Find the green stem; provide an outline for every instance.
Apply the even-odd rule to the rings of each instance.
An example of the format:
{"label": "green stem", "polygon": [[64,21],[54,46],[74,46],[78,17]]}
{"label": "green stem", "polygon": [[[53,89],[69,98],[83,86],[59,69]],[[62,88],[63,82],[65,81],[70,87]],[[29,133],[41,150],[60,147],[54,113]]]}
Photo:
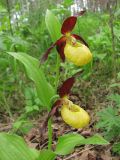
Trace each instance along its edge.
{"label": "green stem", "polygon": [[16,82],[18,78],[17,77],[17,61],[18,60],[14,59],[14,70],[15,82]]}
{"label": "green stem", "polygon": [[48,144],[48,149],[51,150],[52,150],[52,132],[53,134],[52,129],[52,119],[50,118],[48,122],[48,139],[49,137]]}
{"label": "green stem", "polygon": [[55,90],[57,91],[59,81],[60,73],[60,58],[58,54],[57,55],[57,59],[56,68],[56,72],[55,85]]}
{"label": "green stem", "polygon": [[6,111],[9,115],[10,118],[13,119],[12,113],[8,103],[7,102],[4,92],[3,94],[4,106],[4,107]]}
{"label": "green stem", "polygon": [[80,26],[79,19],[77,22],[78,26],[77,24],[79,34],[80,36]]}
{"label": "green stem", "polygon": [[[50,118],[48,122],[48,149],[51,150],[52,150],[52,132],[53,134],[52,127],[52,119]],[[56,72],[55,85],[55,89],[57,93],[58,82],[59,84],[60,70],[60,58],[58,54],[57,55],[57,59],[56,68]]]}

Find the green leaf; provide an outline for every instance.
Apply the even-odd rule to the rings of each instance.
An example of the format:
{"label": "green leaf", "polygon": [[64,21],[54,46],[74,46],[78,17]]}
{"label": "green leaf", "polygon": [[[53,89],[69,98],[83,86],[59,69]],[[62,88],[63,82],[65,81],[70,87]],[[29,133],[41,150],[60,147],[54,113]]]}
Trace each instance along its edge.
{"label": "green leaf", "polygon": [[48,30],[53,42],[54,42],[58,39],[60,38],[61,34],[60,30],[61,32],[61,25],[59,21],[55,15],[49,10],[47,10],[45,18],[46,25]]}
{"label": "green leaf", "polygon": [[6,46],[2,39],[2,37],[0,37],[0,50],[6,50]]}
{"label": "green leaf", "polygon": [[24,40],[20,37],[16,36],[12,37],[14,36],[8,36],[8,38],[12,41],[12,45],[18,45],[22,46],[27,47],[28,45],[27,41]]}
{"label": "green leaf", "polygon": [[98,60],[103,60],[106,56],[108,54],[95,54],[94,57],[100,59]]}
{"label": "green leaf", "polygon": [[73,151],[75,146],[78,146],[86,144],[102,145],[109,144],[104,138],[97,134],[89,138],[85,138],[82,136],[78,134],[67,134],[63,136],[58,139],[58,143],[57,144],[55,153],[59,155],[66,155],[72,152]]}
{"label": "green leaf", "polygon": [[119,119],[118,112],[117,108],[109,107],[108,107],[104,109],[100,112],[98,112],[97,116],[98,115],[100,120],[97,124],[96,127],[99,128],[103,128],[107,131],[108,131],[112,130],[113,126],[119,127],[120,120]]}
{"label": "green leaf", "polygon": [[7,58],[0,58],[0,64],[1,68],[5,68],[4,69],[9,65],[9,60],[8,62]]}
{"label": "green leaf", "polygon": [[74,1],[72,0],[64,0],[62,4],[66,7],[68,7],[74,3]]}
{"label": "green leaf", "polygon": [[[120,106],[120,95],[118,94],[110,94],[112,95],[108,96],[108,100],[109,99],[113,101],[116,102],[117,105]],[[120,84],[119,85],[120,87]]]}
{"label": "green leaf", "polygon": [[111,89],[113,87],[119,87],[120,85],[120,83],[114,83],[110,85]]}
{"label": "green leaf", "polygon": [[119,154],[120,156],[120,142],[119,142],[115,144],[114,144],[112,149],[113,151],[114,152]]}
{"label": "green leaf", "polygon": [[49,150],[42,150],[40,153],[39,159],[38,157],[37,160],[55,160],[56,154],[53,152]]}
{"label": "green leaf", "polygon": [[28,147],[24,141],[20,136],[4,133],[0,133],[0,160],[36,160],[37,156],[38,158],[39,153],[35,150],[28,148]]}
{"label": "green leaf", "polygon": [[119,123],[120,125],[119,111],[117,107],[108,106],[108,107],[103,109],[102,111],[97,113],[98,117],[99,115],[99,120],[97,124],[96,123],[96,127],[102,129],[104,135],[107,140],[111,140],[116,137],[119,136],[120,131],[120,127]]}
{"label": "green leaf", "polygon": [[56,148],[55,153],[59,155],[66,155],[72,152],[74,148],[74,147],[78,145],[80,141],[84,139],[84,137],[78,134],[68,134],[61,136],[58,140],[58,142]]}
{"label": "green leaf", "polygon": [[33,81],[34,81],[38,95],[39,98],[42,104],[41,105],[48,108],[49,110],[51,98],[55,95],[55,92],[51,85],[48,83],[43,72],[39,66],[39,61],[35,58],[24,53],[8,52],[8,54],[9,54],[20,61],[20,62],[24,64],[26,70],[29,78]]}
{"label": "green leaf", "polygon": [[98,134],[95,135],[89,138],[87,138],[81,141],[80,144],[87,144],[100,145],[106,145],[110,143],[103,138],[103,137]]}
{"label": "green leaf", "polygon": [[27,134],[31,129],[32,127],[33,129],[33,125],[30,121],[22,119],[20,119],[16,120],[13,124],[13,130],[14,132],[18,132],[23,134]]}

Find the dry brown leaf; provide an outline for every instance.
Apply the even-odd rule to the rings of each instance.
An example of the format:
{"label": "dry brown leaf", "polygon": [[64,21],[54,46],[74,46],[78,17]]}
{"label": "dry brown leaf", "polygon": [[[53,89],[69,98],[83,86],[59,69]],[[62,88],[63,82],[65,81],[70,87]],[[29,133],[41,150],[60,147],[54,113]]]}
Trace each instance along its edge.
{"label": "dry brown leaf", "polygon": [[91,150],[84,152],[83,152],[81,156],[80,154],[79,160],[96,160],[96,155],[95,151],[89,151]]}

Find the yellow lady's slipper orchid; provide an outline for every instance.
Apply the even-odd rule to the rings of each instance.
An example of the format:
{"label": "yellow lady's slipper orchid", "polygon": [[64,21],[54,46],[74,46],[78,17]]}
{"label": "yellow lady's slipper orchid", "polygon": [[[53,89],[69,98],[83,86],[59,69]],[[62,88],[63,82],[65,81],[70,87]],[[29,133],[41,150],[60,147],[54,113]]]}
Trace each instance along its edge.
{"label": "yellow lady's slipper orchid", "polygon": [[[83,10],[77,15],[68,17],[63,23],[61,28],[61,32],[62,36],[54,43],[50,46],[42,57],[41,60],[41,62],[43,62],[48,58],[48,54],[49,56],[51,50],[56,46],[58,53],[63,61],[67,60],[78,66],[82,66],[90,62],[92,58],[92,55],[89,49],[88,45],[82,37],[78,35],[71,33],[73,29],[74,28],[77,21],[77,17],[82,15],[86,12]],[[78,42],[79,40],[80,42],[80,43]]]}
{"label": "yellow lady's slipper orchid", "polygon": [[83,44],[80,43],[75,41],[75,39],[71,37],[71,42],[70,40],[66,42],[65,49],[64,47],[64,52],[66,59],[67,59],[71,62],[78,66],[82,66],[90,62],[92,58],[92,55],[88,47]]}
{"label": "yellow lady's slipper orchid", "polygon": [[69,102],[69,104],[66,103],[65,105],[64,103],[61,109],[61,115],[64,121],[69,125],[73,127],[79,129],[77,128],[82,128],[88,125],[90,120],[90,118],[87,112],[83,109],[77,105],[73,104],[72,102],[68,100]]}

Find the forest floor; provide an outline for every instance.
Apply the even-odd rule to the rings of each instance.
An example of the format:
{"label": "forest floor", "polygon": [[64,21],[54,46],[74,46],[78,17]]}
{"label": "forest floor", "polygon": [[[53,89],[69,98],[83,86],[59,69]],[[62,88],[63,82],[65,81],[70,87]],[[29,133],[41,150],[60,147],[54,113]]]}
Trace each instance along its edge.
{"label": "forest floor", "polygon": [[[101,78],[97,79],[93,77],[93,79],[88,81],[76,81],[73,92],[78,94],[79,95],[74,95],[70,97],[71,100],[76,104],[77,104],[85,109],[89,114],[91,118],[91,122],[90,122],[89,126],[83,129],[74,129],[65,124],[61,118],[60,113],[59,111],[56,116],[53,117],[53,126],[52,124],[53,132],[53,142],[52,146],[54,151],[55,147],[58,137],[66,133],[79,133],[84,136],[88,137],[95,134],[96,133],[98,133],[102,135],[101,131],[95,127],[96,122],[99,121],[99,120],[96,113],[102,109],[110,105],[111,103],[107,98],[107,96],[114,92],[118,92],[120,91],[116,88],[115,87],[113,92],[113,88],[108,87],[112,82],[111,78],[106,81],[107,80],[102,80]],[[62,157],[57,157],[56,160],[120,160],[119,156],[113,154],[111,150],[112,146],[112,144],[110,144],[106,146],[100,145],[88,145],[77,147],[75,149],[70,155]],[[28,134],[23,136],[25,140],[29,146],[35,148],[39,148],[39,130],[48,114],[44,110],[41,114],[37,119],[32,120],[33,125],[34,123],[34,128],[32,128]],[[4,131],[8,132],[11,128],[12,127],[12,123],[6,114],[2,114],[0,120],[0,132]],[[47,147],[48,141],[47,132],[47,130],[44,134],[44,138],[40,147],[42,149],[48,148]]]}

